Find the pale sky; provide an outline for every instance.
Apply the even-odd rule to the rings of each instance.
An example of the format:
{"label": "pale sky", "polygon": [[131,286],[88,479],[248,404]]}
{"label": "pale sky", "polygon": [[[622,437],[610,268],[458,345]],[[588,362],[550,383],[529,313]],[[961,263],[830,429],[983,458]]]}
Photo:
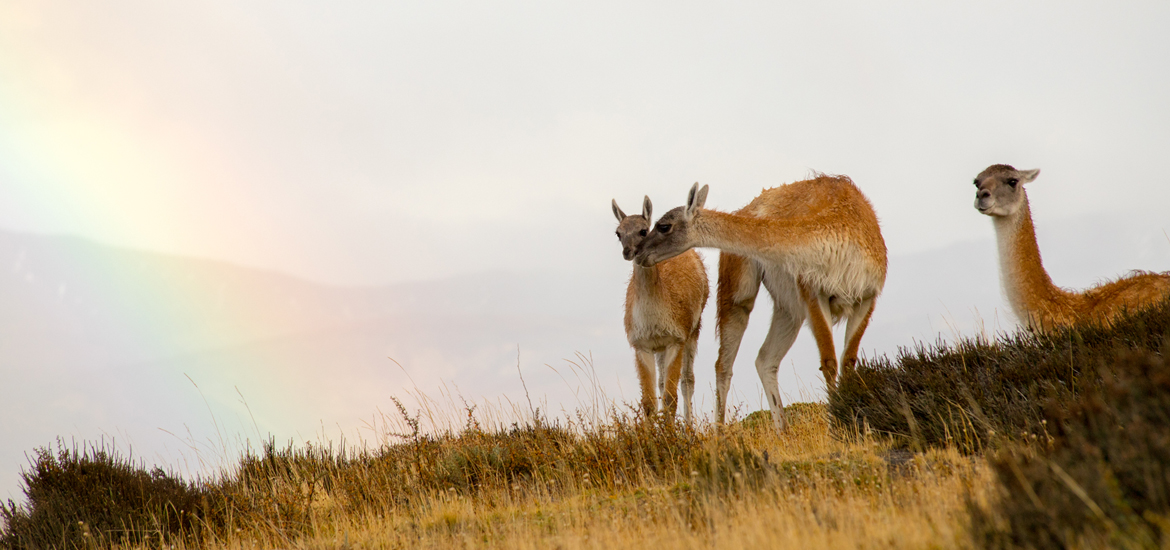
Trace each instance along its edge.
{"label": "pale sky", "polygon": [[[997,292],[992,223],[974,210],[972,177],[993,162],[1043,170],[1028,189],[1044,259],[1057,284],[1080,287],[1133,269],[1170,270],[1170,2],[821,2],[779,3],[486,2],[122,1],[87,2],[0,0],[0,498],[15,495],[26,452],[60,437],[83,442],[116,435],[141,457],[174,464],[175,433],[203,441],[265,427],[281,442],[331,425],[348,431],[411,390],[519,403],[528,389],[555,414],[581,401],[563,362],[581,351],[596,358],[595,385],[614,399],[636,400],[631,354],[621,332],[621,301],[630,269],[614,236],[611,198],[632,213],[648,193],[658,214],[681,204],[692,182],[711,185],[707,207],[736,210],[764,188],[802,179],[814,171],[850,175],[876,207],[890,255],[890,274],[862,348],[870,356],[922,342],[1014,328]],[[824,399],[814,342],[804,333],[781,365],[781,391],[789,401]],[[752,362],[767,326],[767,307],[759,306],[743,343],[731,389],[743,412],[763,402]],[[73,235],[110,245],[230,262],[333,285],[372,285],[424,281],[382,289],[328,288],[219,264],[95,249],[77,240],[38,238],[43,233]],[[713,413],[714,300],[707,307],[696,366],[698,414]],[[383,312],[377,324],[342,326],[351,308]]]}
{"label": "pale sky", "polygon": [[76,234],[113,244],[214,258],[278,270],[323,282],[376,284],[498,269],[585,269],[614,260],[610,198],[630,208],[648,193],[661,211],[679,204],[693,181],[711,184],[710,207],[737,209],[763,188],[803,178],[813,170],[851,175],[875,204],[892,254],[910,253],[991,234],[990,224],[972,211],[970,179],[988,164],[1003,162],[1044,171],[1031,190],[1038,219],[1161,207],[1170,202],[1170,108],[1170,6],[1164,2],[788,3],[520,3],[114,2],[0,2],[0,228]]}

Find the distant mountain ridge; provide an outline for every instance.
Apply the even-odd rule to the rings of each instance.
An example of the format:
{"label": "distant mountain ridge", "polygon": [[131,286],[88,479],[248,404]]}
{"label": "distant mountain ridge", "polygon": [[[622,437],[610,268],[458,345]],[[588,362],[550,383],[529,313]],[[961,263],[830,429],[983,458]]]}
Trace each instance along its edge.
{"label": "distant mountain ridge", "polygon": [[[620,314],[620,297],[596,302],[587,294],[565,291],[585,284],[585,276],[495,273],[373,287],[337,287],[221,262],[115,248],[68,236],[43,236],[0,231],[0,417],[22,419],[0,425],[0,499],[13,484],[24,453],[61,435],[91,438],[125,428],[137,447],[156,452],[174,438],[156,429],[205,437],[227,420],[231,432],[260,430],[283,439],[298,433],[307,438],[324,423],[351,426],[417,384],[429,393],[448,380],[467,381],[468,397],[506,393],[513,386],[518,347],[523,359],[551,363],[611,340],[620,354],[625,345],[619,330],[605,329],[606,320]],[[557,375],[533,367],[528,381],[539,386]],[[496,376],[506,365],[509,376]]]}
{"label": "distant mountain ridge", "polygon": [[[369,287],[340,287],[316,283],[275,272],[240,267],[229,263],[108,247],[75,237],[31,235],[0,231],[0,267],[7,263],[11,268],[0,281],[0,329],[11,344],[13,334],[30,334],[44,330],[60,335],[95,336],[107,344],[120,320],[170,323],[176,334],[163,334],[143,326],[142,331],[162,339],[167,350],[186,352],[217,348],[276,336],[308,332],[404,314],[460,315],[527,311],[536,306],[549,306],[550,298],[587,311],[595,302],[578,299],[579,293],[541,293],[547,288],[531,284],[540,277],[493,273],[442,280]],[[103,332],[89,333],[95,326],[104,327]]]}
{"label": "distant mountain ridge", "polygon": [[[622,302],[630,268],[615,248],[612,261],[582,269],[540,273],[482,273],[437,280],[372,287],[329,286],[274,272],[214,261],[115,248],[72,237],[0,232],[0,419],[0,499],[16,491],[16,475],[27,451],[60,437],[90,439],[113,435],[149,461],[179,464],[190,459],[191,440],[206,446],[217,436],[309,440],[322,431],[352,433],[378,411],[393,411],[390,396],[406,397],[409,391],[457,393],[472,402],[500,398],[527,405],[518,367],[534,404],[553,414],[574,409],[596,388],[615,399],[636,399],[637,384],[622,326]],[[867,355],[979,331],[1013,330],[1015,323],[1000,297],[996,253],[989,226],[984,238],[912,255],[891,257],[888,281],[862,345]],[[1121,214],[1037,224],[1044,261],[1057,284],[1078,288],[1135,269],[1170,270],[1170,242],[1163,232],[1165,220],[1131,219]],[[753,361],[767,330],[769,308],[762,291],[736,362],[732,400],[750,409],[761,403]],[[781,366],[781,389],[790,401],[823,397],[814,341],[804,330]],[[713,404],[715,300],[707,305],[696,365],[696,411],[707,416]],[[577,351],[592,357],[592,381],[567,366]],[[714,285],[716,255],[702,250]]]}

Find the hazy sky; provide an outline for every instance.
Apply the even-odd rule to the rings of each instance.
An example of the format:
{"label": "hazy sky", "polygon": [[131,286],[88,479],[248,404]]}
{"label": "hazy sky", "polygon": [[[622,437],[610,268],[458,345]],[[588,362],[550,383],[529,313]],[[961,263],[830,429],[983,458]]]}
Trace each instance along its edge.
{"label": "hazy sky", "polygon": [[[974,211],[972,177],[992,162],[1043,170],[1028,190],[1047,265],[1058,285],[1080,286],[1136,268],[1170,270],[1170,2],[856,2],[645,4],[626,2],[202,2],[0,0],[0,246],[0,364],[0,468],[0,498],[15,494],[22,454],[59,436],[86,441],[114,433],[147,457],[162,457],[171,431],[205,439],[215,418],[247,418],[234,399],[246,397],[279,441],[329,424],[346,429],[411,388],[433,395],[441,386],[474,400],[519,399],[529,389],[553,411],[573,407],[570,382],[550,368],[579,352],[594,354],[598,386],[611,397],[633,400],[636,382],[621,328],[621,302],[630,267],[613,235],[612,198],[631,212],[648,193],[658,214],[680,204],[693,181],[711,185],[707,206],[734,210],[768,187],[805,178],[812,170],[850,175],[875,204],[891,254],[890,277],[862,349],[883,354],[920,340],[1014,327],[996,292],[991,221]],[[333,284],[375,284],[452,277],[419,285],[416,298],[488,310],[426,320],[417,312],[358,329],[257,340],[252,333],[276,330],[255,319],[291,319],[314,294],[396,302],[404,290],[319,289],[266,298],[265,292],[304,286],[272,274],[209,276],[202,287],[177,276],[151,279],[131,253],[94,253],[71,239],[37,252],[34,237],[10,232],[75,234],[102,243],[227,261]],[[823,399],[813,338],[803,333],[781,367],[781,390],[792,399]],[[766,307],[759,307],[739,355],[732,393],[748,411],[763,403],[752,362],[766,328]],[[701,416],[712,414],[714,335],[701,335],[695,404]],[[188,322],[234,283],[240,301],[205,323]],[[224,338],[179,352],[163,344],[205,329]],[[522,365],[529,386],[521,388],[511,376]],[[703,325],[714,327],[712,300]]]}
{"label": "hazy sky", "polygon": [[611,197],[631,210],[648,193],[660,212],[681,203],[691,182],[711,184],[709,207],[737,208],[765,187],[799,179],[814,170],[851,175],[874,202],[893,255],[991,235],[990,223],[973,211],[971,178],[988,164],[1002,162],[1044,170],[1030,190],[1037,219],[1062,219],[1098,212],[1163,209],[1170,201],[1170,32],[1170,4],[1163,2],[790,3],[458,2],[32,2],[0,0],[0,228],[72,233],[115,244],[223,259],[335,283],[382,283],[497,269],[586,269],[621,261],[612,237]]}

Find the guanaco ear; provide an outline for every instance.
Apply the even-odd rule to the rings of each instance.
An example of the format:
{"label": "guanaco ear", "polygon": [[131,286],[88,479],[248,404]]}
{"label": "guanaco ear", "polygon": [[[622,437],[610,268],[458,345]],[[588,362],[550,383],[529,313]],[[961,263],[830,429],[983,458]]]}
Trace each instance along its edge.
{"label": "guanaco ear", "polygon": [[644,199],[642,211],[642,215],[649,223],[652,219],[651,217],[652,209],[652,205],[651,201],[648,196],[644,196]]}
{"label": "guanaco ear", "polygon": [[703,207],[708,193],[708,186],[706,185],[699,189],[699,185],[696,181],[689,192],[685,210],[688,217],[693,215],[696,210]]}
{"label": "guanaco ear", "polygon": [[1018,171],[1020,178],[1020,183],[1028,183],[1036,179],[1041,170],[1037,169],[1033,169],[1031,170],[1026,170]]}
{"label": "guanaco ear", "polygon": [[620,208],[616,202],[616,199],[612,199],[612,209],[615,216],[619,222],[623,220],[626,216]]}

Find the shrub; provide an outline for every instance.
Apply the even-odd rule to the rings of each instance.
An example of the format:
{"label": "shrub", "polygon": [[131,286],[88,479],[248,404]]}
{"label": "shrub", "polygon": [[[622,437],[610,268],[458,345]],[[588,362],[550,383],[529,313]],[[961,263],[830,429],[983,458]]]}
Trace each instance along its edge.
{"label": "shrub", "polygon": [[1051,400],[1044,404],[1044,424],[1049,433],[1038,446],[1010,445],[988,458],[1001,487],[989,511],[971,504],[972,529],[978,543],[988,548],[1066,548],[1088,542],[1113,547],[1160,547],[1170,526],[1170,363],[1165,355],[1170,349],[1170,338],[1160,347],[1161,354],[1150,351],[1122,351],[1110,364],[1100,369],[1101,384],[1088,388],[1069,404]]}
{"label": "shrub", "polygon": [[1156,350],[1170,333],[1170,299],[1157,306],[1128,315],[1108,326],[1082,325],[1043,334],[1022,332],[991,342],[980,339],[961,341],[953,345],[919,346],[912,350],[902,349],[893,362],[884,356],[861,362],[855,372],[846,373],[830,396],[830,412],[837,427],[863,427],[890,436],[910,447],[955,445],[969,453],[982,449],[994,434],[1014,439],[1029,438],[1043,430],[1044,403],[1066,403],[1102,382],[1097,367],[1112,360],[1119,349]]}
{"label": "shrub", "polygon": [[56,454],[48,447],[37,449],[30,470],[21,473],[28,504],[20,507],[11,501],[0,505],[0,517],[6,526],[0,533],[0,547],[13,549],[59,547],[89,547],[95,544],[144,544],[153,537],[157,544],[163,543],[158,537],[169,539],[199,536],[208,510],[206,492],[157,468],[148,472],[103,446],[68,448],[59,440]]}

